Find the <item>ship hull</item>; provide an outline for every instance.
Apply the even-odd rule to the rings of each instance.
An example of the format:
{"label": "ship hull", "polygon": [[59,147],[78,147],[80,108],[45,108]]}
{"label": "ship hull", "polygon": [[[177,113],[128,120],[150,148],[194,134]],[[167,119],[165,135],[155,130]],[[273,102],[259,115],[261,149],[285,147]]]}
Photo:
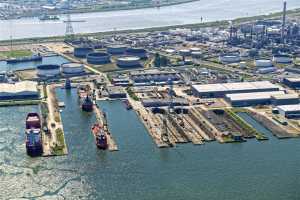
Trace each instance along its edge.
{"label": "ship hull", "polygon": [[42,155],[43,153],[43,148],[41,144],[40,145],[30,146],[26,145],[26,151],[27,155],[31,156],[32,157],[37,157]]}
{"label": "ship hull", "polygon": [[8,63],[6,64],[11,64],[25,62],[31,62],[38,61],[42,61],[42,57],[37,57],[33,58],[21,59],[13,59],[5,61]]}

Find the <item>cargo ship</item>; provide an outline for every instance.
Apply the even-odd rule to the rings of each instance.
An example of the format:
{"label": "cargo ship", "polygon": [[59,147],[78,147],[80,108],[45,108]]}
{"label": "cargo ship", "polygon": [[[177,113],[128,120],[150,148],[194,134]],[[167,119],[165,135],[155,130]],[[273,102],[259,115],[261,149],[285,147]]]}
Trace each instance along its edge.
{"label": "cargo ship", "polygon": [[41,123],[40,116],[36,113],[29,113],[26,118],[26,128],[25,132],[26,136],[26,151],[28,155],[33,157],[37,156],[41,156],[43,153],[42,139],[41,132]]}
{"label": "cargo ship", "polygon": [[11,64],[23,62],[33,62],[42,61],[43,57],[40,55],[32,55],[34,56],[30,56],[18,58],[10,59],[6,60],[7,64]]}
{"label": "cargo ship", "polygon": [[99,149],[106,150],[108,147],[107,137],[105,132],[104,127],[103,127],[99,124],[97,123],[92,126],[91,130],[95,138],[95,141],[96,145]]}
{"label": "cargo ship", "polygon": [[78,89],[78,94],[80,102],[81,109],[84,111],[88,112],[92,112],[94,107],[94,104],[92,99],[92,95],[90,89],[91,88],[87,85],[88,86],[80,86]]}

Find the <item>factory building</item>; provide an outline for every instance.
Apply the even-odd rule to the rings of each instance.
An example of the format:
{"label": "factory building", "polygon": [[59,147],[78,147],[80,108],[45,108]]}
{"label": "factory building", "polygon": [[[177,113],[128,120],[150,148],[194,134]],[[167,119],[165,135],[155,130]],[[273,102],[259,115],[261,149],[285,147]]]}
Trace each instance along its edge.
{"label": "factory building", "polygon": [[49,78],[54,77],[60,75],[60,67],[59,65],[49,64],[45,64],[41,65],[38,65],[37,68],[37,75],[40,77],[47,77]]}
{"label": "factory building", "polygon": [[124,88],[120,86],[110,86],[108,87],[107,88],[108,97],[110,98],[125,98],[127,97],[126,92]]}
{"label": "factory building", "polygon": [[[160,107],[169,106],[171,102],[170,101],[169,99],[143,99],[142,102],[143,106],[146,107]],[[172,101],[172,106],[188,106],[189,104],[187,100],[182,98],[174,98]]]}
{"label": "factory building", "polygon": [[271,104],[275,106],[284,105],[289,105],[298,104],[300,103],[299,100],[299,95],[297,94],[279,94],[275,95],[272,95],[271,98]]}
{"label": "factory building", "polygon": [[227,94],[240,93],[247,93],[262,92],[275,91],[279,91],[280,87],[271,83],[272,82],[266,81],[259,81],[255,82],[244,82],[213,84],[193,85],[192,86],[192,91],[194,96],[208,98],[214,98],[223,97]]}
{"label": "factory building", "polygon": [[243,107],[261,105],[268,105],[272,103],[272,96],[279,95],[283,95],[285,94],[284,91],[272,91],[270,92],[260,92],[246,93],[226,94],[225,96],[225,100],[233,106],[236,107]]}
{"label": "factory building", "polygon": [[294,67],[286,67],[285,70],[287,72],[295,73],[296,74],[300,74],[300,68]]}
{"label": "factory building", "polygon": [[149,71],[137,72],[132,72],[130,75],[130,79],[134,81],[136,83],[150,83],[154,82],[155,83],[168,82],[168,80],[176,81],[180,81],[180,77],[178,73],[174,71],[167,71],[151,70],[147,70]]}
{"label": "factory building", "polygon": [[76,75],[85,73],[84,66],[83,64],[79,63],[73,63],[69,62],[71,63],[65,63],[61,65],[61,72],[66,75]]}
{"label": "factory building", "polygon": [[11,100],[30,99],[38,99],[39,97],[39,95],[36,82],[28,81],[24,81],[22,82],[18,82],[11,84],[5,83],[1,83],[0,86],[0,100]]}
{"label": "factory building", "polygon": [[93,48],[87,47],[76,47],[75,49],[74,47],[74,51],[73,53],[75,57],[80,58],[86,58],[86,57],[88,54],[93,52],[94,50]]}
{"label": "factory building", "polygon": [[90,53],[86,56],[88,64],[93,64],[97,65],[106,64],[111,62],[110,57],[110,55],[104,52],[92,52],[94,53]]}
{"label": "factory building", "polygon": [[283,84],[284,84],[289,87],[295,89],[299,89],[300,87],[300,78],[284,78],[283,80]]}
{"label": "factory building", "polygon": [[300,104],[296,104],[294,105],[285,105],[277,106],[277,110],[278,110],[280,114],[287,118],[300,118]]}

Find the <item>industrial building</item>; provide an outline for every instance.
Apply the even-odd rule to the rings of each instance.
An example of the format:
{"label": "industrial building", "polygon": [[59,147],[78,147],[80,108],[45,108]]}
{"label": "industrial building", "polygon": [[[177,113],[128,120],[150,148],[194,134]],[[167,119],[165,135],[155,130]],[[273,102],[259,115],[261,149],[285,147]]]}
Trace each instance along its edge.
{"label": "industrial building", "polygon": [[286,64],[291,63],[293,62],[293,58],[291,56],[287,55],[277,54],[278,55],[274,55],[273,58],[273,62]]}
{"label": "industrial building", "polygon": [[[169,99],[143,99],[142,102],[143,106],[146,107],[160,107],[169,106],[171,102],[170,101]],[[188,106],[189,104],[187,100],[182,98],[174,98],[172,101],[172,106]]]}
{"label": "industrial building", "polygon": [[155,83],[168,82],[169,80],[176,81],[180,81],[180,77],[178,73],[174,71],[168,71],[150,70],[146,70],[148,71],[136,72],[132,72],[130,75],[130,79],[134,81],[136,83]]}
{"label": "industrial building", "polygon": [[5,83],[1,83],[0,86],[0,100],[12,100],[17,99],[15,100],[24,99],[35,99],[39,98],[39,95],[36,82],[28,81],[24,81],[22,82],[18,82],[11,84]]}
{"label": "industrial building", "polygon": [[40,77],[44,77],[49,78],[54,77],[60,75],[60,67],[59,65],[49,64],[44,64],[42,65],[38,65],[37,68],[37,75]]}
{"label": "industrial building", "polygon": [[110,55],[104,52],[92,52],[94,53],[90,53],[86,56],[88,64],[93,64],[97,65],[106,64],[111,62],[110,57]]}
{"label": "industrial building", "polygon": [[109,98],[125,98],[127,97],[126,92],[124,88],[120,86],[109,86],[108,88],[107,86],[107,91]]}
{"label": "industrial building", "polygon": [[61,72],[66,75],[74,75],[83,74],[85,72],[84,67],[84,65],[80,63],[73,63],[69,62],[71,63],[65,63],[61,65]]}
{"label": "industrial building", "polygon": [[284,84],[289,87],[295,89],[299,89],[300,87],[300,78],[284,78],[283,80],[283,84]]}
{"label": "industrial building", "polygon": [[280,90],[280,86],[275,85],[268,81],[259,81],[255,82],[244,82],[213,84],[194,85],[193,84],[191,88],[194,96],[208,98],[214,98],[223,97],[227,94],[238,93],[244,93],[263,92],[274,91],[278,91]]}
{"label": "industrial building", "polygon": [[285,105],[277,106],[277,108],[280,114],[287,118],[299,118],[300,116],[300,104],[296,104],[294,105]]}
{"label": "industrial building", "polygon": [[225,96],[225,100],[233,106],[236,107],[243,107],[261,105],[267,105],[271,104],[271,102],[272,96],[277,95],[283,95],[285,94],[284,91],[272,91],[268,92],[258,92],[244,93],[226,94]]}
{"label": "industrial building", "polygon": [[264,68],[273,67],[273,64],[271,60],[267,60],[261,59],[259,60],[255,60],[254,63],[255,67],[260,68]]}
{"label": "industrial building", "polygon": [[225,55],[223,54],[219,56],[219,61],[222,63],[235,63],[240,62],[240,55],[236,54],[229,55]]}
{"label": "industrial building", "polygon": [[272,95],[271,98],[271,104],[276,106],[281,105],[287,105],[298,104],[300,103],[299,100],[299,95],[297,94],[282,94],[284,95],[279,94],[277,95]]}

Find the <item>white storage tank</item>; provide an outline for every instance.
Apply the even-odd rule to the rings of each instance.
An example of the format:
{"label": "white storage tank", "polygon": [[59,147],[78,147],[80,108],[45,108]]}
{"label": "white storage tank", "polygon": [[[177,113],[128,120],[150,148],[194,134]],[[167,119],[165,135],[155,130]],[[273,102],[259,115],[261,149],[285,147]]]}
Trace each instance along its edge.
{"label": "white storage tank", "polygon": [[222,63],[233,63],[240,62],[240,55],[236,54],[237,55],[233,54],[231,55],[220,55],[219,57],[219,61]]}
{"label": "white storage tank", "polygon": [[122,56],[117,59],[117,66],[121,68],[139,67],[141,67],[142,66],[140,62],[140,58],[136,56]]}
{"label": "white storage tank", "polygon": [[260,60],[255,60],[254,63],[255,67],[260,68],[272,67],[273,65],[272,61],[271,60],[263,59],[258,59]]}
{"label": "white storage tank", "polygon": [[195,51],[191,53],[192,58],[201,58],[202,56],[202,52],[198,51]]}
{"label": "white storage tank", "polygon": [[273,62],[285,64],[292,63],[293,60],[291,56],[287,55],[286,55],[276,54],[278,55],[274,55],[273,58]]}
{"label": "white storage tank", "polygon": [[65,63],[61,65],[61,69],[62,73],[67,74],[81,74],[85,72],[84,67],[84,65],[80,63]]}
{"label": "white storage tank", "polygon": [[240,67],[241,69],[245,69],[247,66],[246,62],[242,61],[241,63],[240,61]]}
{"label": "white storage tank", "polygon": [[191,51],[188,49],[181,49],[180,51],[179,49],[179,54],[182,56],[190,56],[191,55]]}

